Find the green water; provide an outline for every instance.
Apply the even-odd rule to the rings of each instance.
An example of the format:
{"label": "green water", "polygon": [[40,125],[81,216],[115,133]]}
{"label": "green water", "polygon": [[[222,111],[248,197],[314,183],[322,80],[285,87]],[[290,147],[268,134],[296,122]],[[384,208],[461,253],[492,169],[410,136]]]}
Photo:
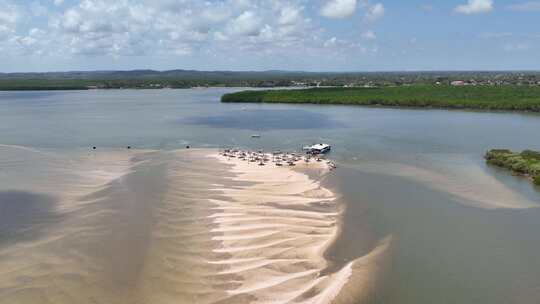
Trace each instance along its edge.
{"label": "green water", "polygon": [[[135,148],[176,149],[190,145],[194,147],[215,147],[234,146],[269,149],[294,150],[306,144],[323,141],[334,146],[331,155],[339,164],[333,184],[339,188],[347,205],[343,234],[330,254],[335,260],[349,260],[367,253],[370,245],[386,235],[394,236],[391,273],[381,289],[371,300],[376,303],[537,303],[540,296],[540,208],[516,208],[525,204],[540,204],[540,190],[528,181],[484,164],[482,155],[489,148],[539,149],[540,116],[529,114],[426,110],[404,110],[340,106],[288,105],[220,104],[219,96],[234,89],[197,89],[193,90],[41,92],[0,93],[0,144],[22,146],[46,150],[84,150],[94,146],[100,149],[130,146]],[[504,208],[492,208],[490,202],[509,205]],[[262,138],[252,139],[251,134],[260,134]],[[9,192],[0,198],[10,198]]]}

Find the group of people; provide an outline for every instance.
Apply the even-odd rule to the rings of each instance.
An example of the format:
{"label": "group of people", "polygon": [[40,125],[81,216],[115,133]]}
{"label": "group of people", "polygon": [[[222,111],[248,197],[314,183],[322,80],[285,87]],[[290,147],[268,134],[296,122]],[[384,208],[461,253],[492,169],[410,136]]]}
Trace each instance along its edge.
{"label": "group of people", "polygon": [[320,155],[308,154],[304,155],[296,153],[276,151],[271,153],[266,153],[262,150],[254,151],[235,149],[225,149],[219,153],[221,155],[228,158],[236,158],[240,160],[246,161],[249,163],[256,163],[260,166],[264,166],[271,163],[275,164],[277,166],[282,166],[286,165],[290,166],[294,166],[299,162],[304,161],[306,164],[312,161],[317,162],[321,162],[325,161],[331,169],[336,169],[336,164],[325,159],[324,155]]}

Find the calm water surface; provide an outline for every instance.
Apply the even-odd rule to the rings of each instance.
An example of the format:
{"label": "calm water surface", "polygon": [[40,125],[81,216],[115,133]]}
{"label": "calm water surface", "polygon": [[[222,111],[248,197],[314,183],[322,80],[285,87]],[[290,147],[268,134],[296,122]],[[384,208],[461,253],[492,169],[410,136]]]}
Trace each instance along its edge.
{"label": "calm water surface", "polygon": [[[70,92],[32,92],[0,93],[0,144],[22,146],[48,150],[83,150],[93,146],[104,148],[132,146],[138,148],[175,149],[190,145],[196,147],[213,147],[236,146],[267,149],[294,150],[305,144],[323,141],[333,145],[331,157],[341,164],[333,183],[340,188],[347,206],[343,235],[328,256],[336,261],[347,260],[365,254],[363,244],[391,234],[394,238],[392,270],[380,292],[372,298],[374,303],[537,303],[540,295],[540,209],[528,207],[540,205],[540,190],[525,179],[512,176],[505,171],[485,166],[482,154],[489,148],[540,149],[540,115],[527,114],[429,110],[408,110],[339,106],[293,105],[220,104],[218,97],[234,89],[144,90],[127,90]],[[12,199],[17,194],[6,192],[0,198],[8,211],[19,212]],[[260,134],[262,138],[252,139],[251,134]]]}

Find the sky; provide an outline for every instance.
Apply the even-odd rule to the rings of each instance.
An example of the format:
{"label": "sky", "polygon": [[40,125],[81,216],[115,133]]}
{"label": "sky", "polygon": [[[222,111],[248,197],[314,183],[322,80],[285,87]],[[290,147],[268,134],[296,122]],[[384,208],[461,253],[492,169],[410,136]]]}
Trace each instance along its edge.
{"label": "sky", "polygon": [[219,70],[372,71],[465,70],[540,70],[540,1],[512,0],[249,0],[0,0],[0,72],[33,72],[87,70],[178,69]]}

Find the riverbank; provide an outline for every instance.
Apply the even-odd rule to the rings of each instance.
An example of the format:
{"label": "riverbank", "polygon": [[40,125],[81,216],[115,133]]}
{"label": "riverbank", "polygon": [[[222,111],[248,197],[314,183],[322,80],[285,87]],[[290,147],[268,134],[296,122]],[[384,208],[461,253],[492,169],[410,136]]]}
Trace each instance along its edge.
{"label": "riverbank", "polygon": [[526,150],[520,153],[505,149],[494,149],[487,152],[485,156],[487,162],[493,165],[505,168],[512,171],[513,173],[530,177],[535,185],[540,185],[540,152],[528,150]]}
{"label": "riverbank", "polygon": [[296,90],[279,90],[245,91],[226,94],[222,96],[221,101],[225,103],[243,102],[250,103],[278,103],[311,104],[350,105],[373,106],[462,109],[468,109],[496,111],[521,111],[540,112],[540,87],[518,86],[448,86],[415,85],[409,86],[371,88],[316,88]]}

